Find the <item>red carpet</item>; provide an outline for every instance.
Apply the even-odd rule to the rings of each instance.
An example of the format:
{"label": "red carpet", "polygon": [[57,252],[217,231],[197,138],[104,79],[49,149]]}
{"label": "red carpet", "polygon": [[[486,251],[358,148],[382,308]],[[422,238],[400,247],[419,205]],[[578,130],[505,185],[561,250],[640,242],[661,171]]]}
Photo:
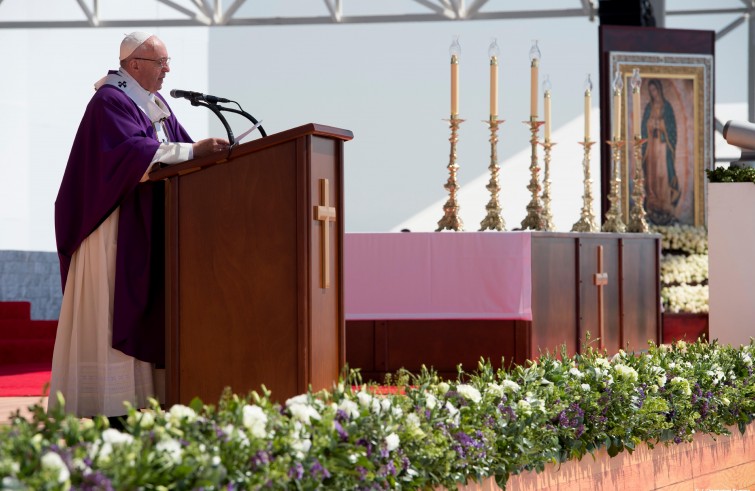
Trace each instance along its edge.
{"label": "red carpet", "polygon": [[30,316],[31,306],[29,302],[20,301],[16,302],[0,302],[0,397],[40,396],[45,394],[45,385],[49,383],[52,358],[57,322],[53,320],[32,320]]}
{"label": "red carpet", "polygon": [[45,386],[50,382],[50,363],[29,363],[31,364],[7,365],[0,365],[0,397],[13,397],[36,396],[46,395],[47,389]]}

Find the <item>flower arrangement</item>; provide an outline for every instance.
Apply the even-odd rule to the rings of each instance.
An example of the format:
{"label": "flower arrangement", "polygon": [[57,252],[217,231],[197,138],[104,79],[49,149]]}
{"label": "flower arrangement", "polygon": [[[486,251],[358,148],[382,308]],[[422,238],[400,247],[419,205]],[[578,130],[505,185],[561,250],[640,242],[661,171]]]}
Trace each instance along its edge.
{"label": "flower arrangement", "polygon": [[661,245],[662,251],[660,269],[661,291],[661,300],[666,312],[677,313],[707,313],[709,293],[708,284],[708,252],[707,231],[706,227],[695,227],[677,224],[670,226],[650,226],[650,232],[661,234]]}
{"label": "flower arrangement", "polygon": [[699,284],[707,282],[708,278],[708,256],[700,254],[692,254],[688,256],[674,255],[668,254],[662,256],[660,267],[660,277],[661,283],[666,285],[677,284]]}
{"label": "flower arrangement", "polygon": [[426,489],[441,486],[454,490],[456,484],[493,476],[503,488],[511,475],[527,471],[542,471],[547,463],[578,459],[604,446],[611,457],[639,446],[688,442],[696,431],[720,436],[735,424],[742,433],[755,416],[754,344],[737,348],[708,343],[678,343],[671,346],[652,346],[643,354],[620,353],[609,359],[590,347],[575,356],[546,356],[510,370],[496,370],[482,360],[476,372],[467,375],[460,370],[457,381],[442,381],[429,369],[418,375],[399,374],[400,389],[396,394],[378,395],[374,387],[357,385],[358,374],[353,373],[330,391],[302,394],[279,404],[272,401],[267,390],[242,397],[226,392],[216,407],[195,401],[189,406],[176,405],[165,412],[155,403],[150,411],[129,410],[124,433],[108,427],[107,419],[82,420],[57,410],[48,415],[37,405],[30,420],[16,414],[10,426],[0,427],[0,488],[45,490],[76,489]]}
{"label": "flower arrangement", "polygon": [[676,313],[709,313],[709,307],[708,305],[709,291],[708,285],[695,285],[681,284],[683,285],[665,286],[661,289],[661,300],[667,312]]}
{"label": "flower arrangement", "polygon": [[691,254],[708,254],[707,228],[703,227],[696,227],[685,225],[676,224],[669,226],[658,226],[654,225],[650,226],[650,233],[657,233],[661,235],[661,247],[663,251],[676,253]]}

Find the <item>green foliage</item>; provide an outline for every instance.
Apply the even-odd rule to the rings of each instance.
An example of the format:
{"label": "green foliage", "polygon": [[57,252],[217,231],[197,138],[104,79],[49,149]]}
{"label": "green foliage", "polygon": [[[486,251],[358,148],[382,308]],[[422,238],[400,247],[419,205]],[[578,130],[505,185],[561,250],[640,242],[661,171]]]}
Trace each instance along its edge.
{"label": "green foliage", "polygon": [[755,168],[749,167],[742,167],[732,164],[730,164],[728,168],[720,167],[713,169],[706,169],[706,173],[708,177],[709,182],[715,183],[722,182],[755,182]]}
{"label": "green foliage", "polygon": [[[434,371],[425,368],[417,375],[402,371],[390,379],[399,384],[393,392],[382,387],[339,382],[328,391],[310,392],[289,399],[282,405],[272,401],[266,388],[243,397],[226,391],[216,406],[195,399],[189,406],[176,405],[165,412],[154,400],[150,410],[128,409],[125,433],[109,428],[107,419],[81,420],[58,409],[48,413],[36,405],[29,420],[16,414],[9,426],[0,427],[0,488],[25,490],[108,489],[430,489],[441,486],[454,490],[456,484],[493,476],[504,488],[510,476],[530,470],[542,471],[547,464],[580,459],[604,446],[610,456],[633,451],[640,445],[676,444],[691,440],[694,433],[727,434],[734,425],[744,432],[755,415],[754,344],[735,349],[714,343],[678,343],[671,346],[653,346],[641,354],[620,353],[610,358],[588,345],[580,355],[550,354],[509,370],[495,370],[489,362],[481,361],[475,373],[460,372],[457,381],[442,381]],[[356,381],[359,377],[351,372],[345,378]]]}

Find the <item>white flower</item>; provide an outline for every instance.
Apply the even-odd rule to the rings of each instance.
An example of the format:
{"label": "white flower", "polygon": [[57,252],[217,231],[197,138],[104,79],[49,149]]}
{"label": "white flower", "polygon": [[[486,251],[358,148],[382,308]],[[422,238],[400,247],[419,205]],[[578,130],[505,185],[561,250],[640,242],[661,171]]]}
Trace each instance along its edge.
{"label": "white flower", "polygon": [[659,387],[664,387],[667,381],[667,379],[666,375],[659,375],[656,380]]}
{"label": "white flower", "polygon": [[523,399],[517,402],[517,412],[523,415],[528,416],[532,414],[532,409],[530,404],[527,400]]}
{"label": "white flower", "polygon": [[675,254],[662,254],[660,268],[660,277],[661,283],[666,285],[677,284],[693,284],[702,283],[707,280],[709,275],[708,266],[708,258],[707,254],[692,254],[687,256]]}
{"label": "white flower", "polygon": [[348,457],[350,463],[355,464],[357,461],[359,457],[359,455],[355,453],[351,453],[353,454],[349,454]]}
{"label": "white flower", "polygon": [[748,366],[751,366],[753,362],[752,363],[752,359],[748,353],[743,353],[742,355],[742,359],[744,363]]}
{"label": "white flower", "polygon": [[415,428],[419,428],[420,426],[420,421],[418,416],[414,413],[409,413],[405,419],[407,426],[414,429]]}
{"label": "white flower", "polygon": [[159,453],[163,453],[175,464],[181,463],[183,451],[180,442],[172,438],[164,440],[160,441],[156,444],[155,448]]}
{"label": "white flower", "polygon": [[515,393],[519,391],[520,387],[516,382],[506,379],[507,380],[503,380],[502,385],[505,390]]}
{"label": "white flower", "polygon": [[311,447],[311,441],[306,438],[302,439],[295,436],[292,440],[291,445],[295,452],[297,458],[301,461],[304,457],[304,454],[308,453]]}
{"label": "white flower", "polygon": [[466,399],[471,401],[475,403],[479,403],[482,398],[479,390],[472,386],[467,384],[459,384],[456,388],[458,393],[462,395]]}
{"label": "white flower", "polygon": [[591,386],[589,384],[583,383],[582,385],[581,383],[581,388],[585,391],[589,391],[591,390]]}
{"label": "white flower", "polygon": [[681,225],[677,224],[670,226],[663,226],[651,225],[650,232],[661,234],[661,245],[663,250],[667,250],[680,251],[689,254],[708,254],[707,231],[705,227],[695,227],[688,225]]}
{"label": "white flower", "polygon": [[36,433],[31,439],[30,442],[34,448],[38,450],[41,449],[41,444],[44,438],[43,437],[40,433]]}
{"label": "white flower", "polygon": [[90,450],[90,457],[95,459],[95,455],[99,460],[107,461],[112,453],[114,447],[122,445],[127,445],[133,442],[133,438],[130,434],[122,433],[116,429],[108,428],[101,433],[101,441],[96,441],[92,446]]}
{"label": "white flower", "polygon": [[347,414],[351,418],[356,418],[360,415],[359,406],[355,402],[349,399],[344,399],[339,404],[338,408]]}
{"label": "white flower", "polygon": [[372,413],[377,415],[381,414],[381,408],[382,408],[381,404],[379,400],[375,398],[372,399],[370,409]]}
{"label": "white flower", "polygon": [[595,365],[598,366],[608,369],[611,366],[609,361],[604,358],[600,357],[595,359]]}
{"label": "white flower", "polygon": [[490,383],[487,387],[487,392],[495,397],[499,398],[503,396],[504,394],[504,388],[500,385],[494,383]]}
{"label": "white flower", "polygon": [[255,438],[265,438],[267,434],[266,431],[266,426],[269,419],[262,408],[256,405],[245,405],[243,408],[243,424]]}
{"label": "white flower", "polygon": [[724,406],[728,406],[730,404],[730,400],[727,398],[722,396],[721,401]]}
{"label": "white flower", "polygon": [[714,385],[718,385],[721,381],[725,379],[725,373],[715,364],[711,367],[714,369],[706,371],[706,374],[712,378]]}
{"label": "white flower", "polygon": [[544,400],[535,398],[529,392],[526,400],[533,411],[537,411],[545,414],[545,405]]}
{"label": "white flower", "polygon": [[248,437],[245,432],[239,431],[234,431],[234,428],[230,425],[226,426],[231,429],[225,433],[233,436],[233,438],[239,442],[239,444],[242,448],[250,446],[250,441]]}
{"label": "white flower", "polygon": [[625,353],[622,348],[611,358],[612,363],[620,360],[625,357]]}
{"label": "white flower", "polygon": [[41,459],[41,464],[43,469],[51,470],[58,473],[57,479],[59,483],[66,483],[70,477],[70,472],[60,456],[54,452],[46,452]]}
{"label": "white flower", "polygon": [[392,433],[385,437],[386,449],[391,452],[399,447],[400,440],[398,435],[396,433]]}
{"label": "white flower", "polygon": [[579,379],[583,378],[584,374],[578,369],[575,367],[574,367],[569,370],[569,374],[570,374]]}
{"label": "white flower", "polygon": [[371,405],[372,397],[371,395],[363,391],[357,394],[357,397],[359,404],[363,407],[367,408]]}
{"label": "white flower", "polygon": [[124,433],[112,428],[108,428],[102,432],[101,439],[102,437],[103,442],[113,445],[129,444],[133,442],[133,438],[130,434]]}
{"label": "white flower", "polygon": [[447,401],[445,405],[446,410],[449,412],[449,416],[448,421],[451,422],[458,424],[459,419],[460,415],[459,416],[459,411],[456,407],[452,405],[450,401]]}
{"label": "white flower", "polygon": [[638,375],[637,371],[633,368],[623,364],[616,364],[614,367],[615,372],[622,378],[635,382],[638,380]]}
{"label": "white flower", "polygon": [[395,406],[391,408],[391,413],[394,418],[401,418],[403,415],[403,411],[400,406]]}
{"label": "white flower", "polygon": [[431,410],[435,408],[437,405],[438,400],[435,396],[430,393],[426,393],[426,399],[425,404],[427,408]]}
{"label": "white flower", "polygon": [[300,421],[305,424],[310,424],[310,419],[320,420],[321,417],[317,410],[308,404],[306,403],[300,404],[292,404],[287,408],[291,414],[296,420]]}
{"label": "white flower", "polygon": [[698,313],[707,313],[709,310],[708,300],[709,296],[709,289],[708,285],[697,285],[681,284],[683,285],[665,286],[661,288],[661,298],[665,309],[669,312],[675,313],[679,312]]}
{"label": "white flower", "polygon": [[385,398],[380,401],[382,411],[384,412],[388,412],[391,408],[391,402],[389,399]]}
{"label": "white flower", "polygon": [[79,458],[74,458],[72,464],[73,469],[77,470],[83,474],[89,474],[92,470],[89,465],[86,464],[83,459]]}
{"label": "white flower", "polygon": [[176,404],[169,409],[169,414],[172,420],[181,420],[185,419],[189,422],[193,422],[197,416],[195,411],[191,408],[180,404]]}
{"label": "white flower", "polygon": [[288,399],[285,404],[287,407],[294,404],[308,404],[309,400],[308,395],[306,394],[302,394]]}
{"label": "white flower", "polygon": [[222,461],[220,457],[216,455],[214,455],[211,460],[211,462],[212,466],[217,467],[221,464]]}
{"label": "white flower", "polygon": [[681,377],[674,377],[671,381],[672,386],[676,386],[680,388],[684,394],[688,396],[691,395],[691,389],[688,381]]}
{"label": "white flower", "polygon": [[150,412],[142,412],[137,415],[137,421],[140,428],[146,429],[153,428],[155,419],[154,415]]}

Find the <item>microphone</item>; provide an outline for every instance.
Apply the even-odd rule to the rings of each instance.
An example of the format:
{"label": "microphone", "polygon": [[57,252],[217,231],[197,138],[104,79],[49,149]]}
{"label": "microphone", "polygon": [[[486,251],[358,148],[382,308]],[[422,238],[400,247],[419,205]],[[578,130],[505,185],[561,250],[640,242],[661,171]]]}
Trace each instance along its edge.
{"label": "microphone", "polygon": [[231,101],[225,98],[218,97],[211,95],[207,95],[197,92],[174,89],[170,90],[170,95],[175,98],[184,98],[190,100],[201,100],[212,104],[221,103],[229,103],[233,101]]}

